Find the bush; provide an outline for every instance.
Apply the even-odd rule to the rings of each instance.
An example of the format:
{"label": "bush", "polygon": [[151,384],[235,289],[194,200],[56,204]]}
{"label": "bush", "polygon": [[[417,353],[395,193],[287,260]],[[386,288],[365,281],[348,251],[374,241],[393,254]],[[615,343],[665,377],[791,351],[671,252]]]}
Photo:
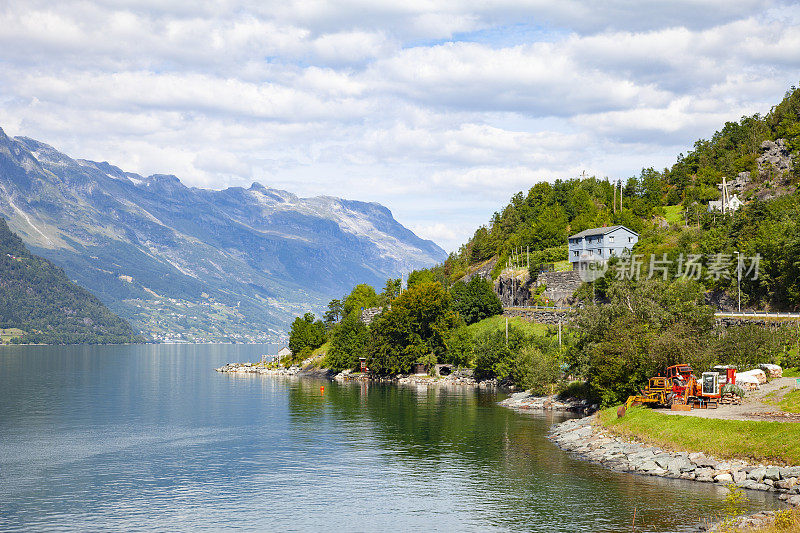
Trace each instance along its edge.
{"label": "bush", "polygon": [[723,394],[732,394],[741,398],[743,398],[746,394],[745,390],[738,386],[733,384],[726,384],[722,387],[721,392]]}
{"label": "bush", "polygon": [[517,385],[526,389],[530,389],[533,393],[538,395],[553,394],[556,383],[561,379],[560,358],[557,350],[549,349],[542,349],[534,344],[530,344],[521,348],[516,357],[511,376],[512,381]]}
{"label": "bush", "polygon": [[592,403],[599,403],[600,399],[596,392],[591,388],[590,384],[585,381],[575,381],[568,383],[564,383],[559,387],[558,398],[562,400],[571,399],[586,400]]}

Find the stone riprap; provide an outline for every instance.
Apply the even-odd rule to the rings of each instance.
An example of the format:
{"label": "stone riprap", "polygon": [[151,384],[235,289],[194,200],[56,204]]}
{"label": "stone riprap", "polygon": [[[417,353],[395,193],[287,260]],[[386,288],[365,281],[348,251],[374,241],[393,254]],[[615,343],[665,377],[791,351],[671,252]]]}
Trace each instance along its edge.
{"label": "stone riprap", "polygon": [[604,431],[596,423],[595,415],[579,419],[574,419],[555,425],[551,429],[549,438],[561,448],[585,459],[616,471],[726,485],[733,483],[740,488],[781,493],[780,498],[795,506],[800,506],[800,467],[785,467],[769,465],[753,465],[740,460],[718,460],[703,453],[671,452],[650,445],[628,441]]}
{"label": "stone riprap", "polygon": [[473,376],[471,370],[458,370],[446,376],[430,376],[426,374],[422,374],[418,375],[414,374],[409,375],[399,374],[393,377],[385,377],[375,376],[364,373],[353,372],[350,370],[346,370],[336,375],[333,379],[340,382],[355,381],[390,382],[402,385],[448,386],[470,386],[485,389],[493,389],[497,387],[497,380],[493,380],[476,381]]}
{"label": "stone riprap", "polygon": [[592,404],[586,400],[568,399],[560,400],[555,396],[535,396],[526,391],[513,394],[509,397],[498,404],[512,409],[528,410],[540,410],[574,412],[584,414],[591,414],[598,409],[598,404]]}
{"label": "stone riprap", "polygon": [[299,374],[301,370],[299,366],[292,366],[288,368],[269,368],[251,363],[229,363],[221,367],[214,369],[218,372],[229,373],[244,373],[276,375],[295,375]]}

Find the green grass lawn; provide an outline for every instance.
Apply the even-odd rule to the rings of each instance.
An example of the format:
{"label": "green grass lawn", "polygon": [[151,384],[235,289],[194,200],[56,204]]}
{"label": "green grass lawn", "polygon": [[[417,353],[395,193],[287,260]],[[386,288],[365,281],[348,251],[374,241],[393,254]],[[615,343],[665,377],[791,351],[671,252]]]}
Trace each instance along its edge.
{"label": "green grass lawn", "polygon": [[783,377],[790,377],[799,378],[800,376],[800,369],[796,368],[784,368],[782,374]]}
{"label": "green grass lawn", "polygon": [[788,422],[744,421],[711,419],[687,416],[661,414],[645,408],[630,408],[623,418],[617,418],[616,407],[599,412],[600,423],[614,433],[673,450],[707,453],[718,458],[736,458],[762,462],[800,465],[800,424]]}
{"label": "green grass lawn", "polygon": [[561,261],[554,263],[554,271],[558,272],[567,271],[571,271],[572,269],[572,263],[568,260],[563,260],[565,261]]}
{"label": "green grass lawn", "polygon": [[19,337],[26,333],[22,330],[17,328],[10,328],[4,329],[0,328],[0,342],[4,343],[8,343],[12,338]]}
{"label": "green grass lawn", "polygon": [[665,217],[668,223],[673,224],[680,224],[684,221],[683,216],[683,205],[677,205],[675,206],[668,206],[664,207],[666,213]]}
{"label": "green grass lawn", "polygon": [[[488,318],[467,327],[472,336],[505,330],[505,317],[501,315]],[[527,334],[542,336],[546,335],[547,331],[548,325],[529,322],[517,317],[509,317],[509,327],[515,327],[522,330]]]}
{"label": "green grass lawn", "polygon": [[796,413],[800,413],[800,390],[795,390],[786,394],[785,394],[779,404],[778,404],[783,411],[787,412]]}

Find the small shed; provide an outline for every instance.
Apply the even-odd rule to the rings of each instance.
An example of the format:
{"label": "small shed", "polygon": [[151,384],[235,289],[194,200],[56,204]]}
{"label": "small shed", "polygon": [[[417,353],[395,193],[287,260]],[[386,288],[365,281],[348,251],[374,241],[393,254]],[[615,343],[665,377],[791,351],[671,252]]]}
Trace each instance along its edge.
{"label": "small shed", "polygon": [[292,351],[287,347],[283,347],[278,351],[277,355],[281,358],[292,355]]}

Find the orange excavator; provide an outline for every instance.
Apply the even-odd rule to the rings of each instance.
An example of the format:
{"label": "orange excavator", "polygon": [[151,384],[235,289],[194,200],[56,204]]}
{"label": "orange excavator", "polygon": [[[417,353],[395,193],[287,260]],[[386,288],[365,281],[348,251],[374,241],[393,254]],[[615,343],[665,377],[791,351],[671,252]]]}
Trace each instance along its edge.
{"label": "orange excavator", "polygon": [[629,396],[625,403],[618,408],[618,417],[623,417],[628,408],[634,406],[645,405],[670,407],[674,410],[690,410],[694,408],[718,408],[718,402],[721,397],[717,372],[704,372],[699,382],[694,375],[691,367],[687,364],[672,365],[666,369],[666,376],[658,376],[650,378],[647,386],[637,395]]}

